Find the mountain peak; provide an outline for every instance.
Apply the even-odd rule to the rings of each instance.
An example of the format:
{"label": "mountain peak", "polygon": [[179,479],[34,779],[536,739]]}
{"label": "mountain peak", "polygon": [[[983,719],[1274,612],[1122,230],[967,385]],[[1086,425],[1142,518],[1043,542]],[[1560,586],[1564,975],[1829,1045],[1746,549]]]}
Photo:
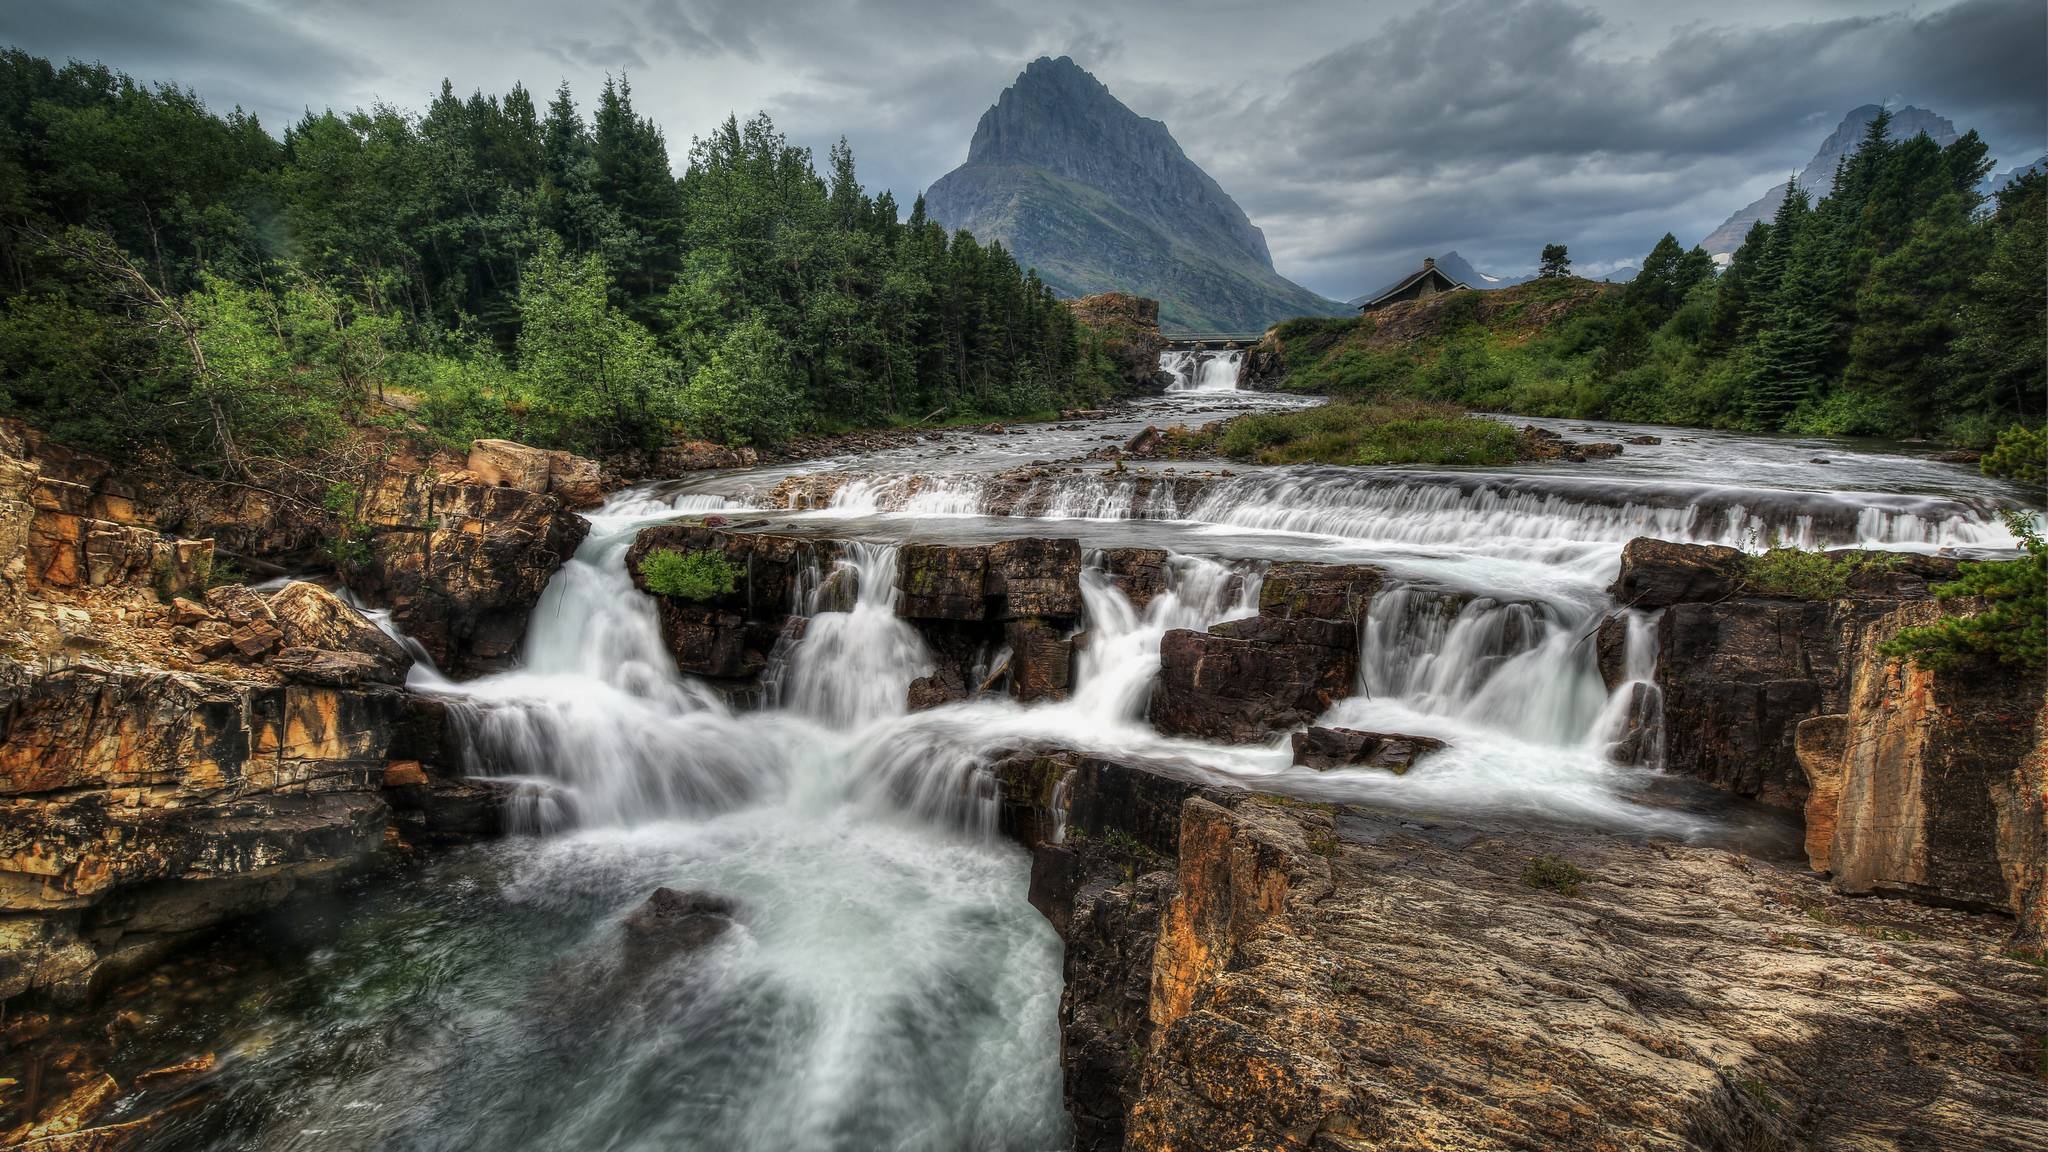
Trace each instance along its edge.
{"label": "mountain peak", "polygon": [[1156,297],[1169,326],[1242,331],[1287,316],[1329,311],[1334,305],[1274,274],[1265,238],[1228,194],[1185,154],[1164,123],[1137,115],[1070,56],[1033,59],[979,119],[966,163],[934,184],[926,193],[927,210],[936,221],[1003,242],[1056,289],[1071,296],[1115,289]]}
{"label": "mountain peak", "polygon": [[[1852,108],[1823,142],[1813,158],[1797,176],[1799,185],[1817,199],[1831,191],[1837,164],[1858,147],[1869,125],[1884,108],[1876,103]],[[1734,252],[1743,242],[1751,225],[1760,219],[1772,218],[1783,201],[1789,186],[1781,183],[1768,190],[1762,197],[1734,214],[1701,243],[1710,254],[1722,255]],[[1924,133],[1944,148],[1961,136],[1952,121],[1931,111],[1908,105],[1891,110],[1890,136],[1903,141]]]}

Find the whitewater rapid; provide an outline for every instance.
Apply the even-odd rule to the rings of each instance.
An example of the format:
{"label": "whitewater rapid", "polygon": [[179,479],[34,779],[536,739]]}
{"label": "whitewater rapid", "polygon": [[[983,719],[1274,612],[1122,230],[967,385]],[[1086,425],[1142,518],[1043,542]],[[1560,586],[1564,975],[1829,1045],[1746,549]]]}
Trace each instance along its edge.
{"label": "whitewater rapid", "polygon": [[[999,836],[987,764],[1009,749],[1056,746],[1132,760],[1188,778],[1431,815],[1549,821],[1708,841],[1730,835],[1728,817],[1658,773],[1655,616],[1629,613],[1622,685],[1608,692],[1592,644],[1624,541],[1637,535],[1730,544],[2008,549],[1997,493],[1903,455],[1835,466],[1839,489],[1757,484],[1807,448],[1758,441],[1736,454],[1674,442],[1671,459],[1701,461],[1661,480],[1617,468],[1464,472],[1248,469],[1226,476],[1048,465],[1021,482],[999,471],[1087,450],[1128,425],[969,438],[814,466],[849,473],[821,506],[792,511],[765,502],[788,469],[721,474],[623,492],[589,516],[593,529],[537,605],[518,670],[455,684],[421,661],[411,687],[447,698],[473,774],[518,781],[521,836],[438,861],[415,888],[369,900],[326,956],[315,1005],[275,1019],[264,1048],[232,1053],[251,1097],[281,1104],[264,1144],[579,1149],[1052,1149],[1066,1141],[1059,1066],[1060,943],[1026,899],[1027,859]],[[1270,563],[1305,559],[1373,562],[1388,574],[1362,628],[1359,680],[1321,723],[1438,736],[1450,744],[1398,777],[1364,767],[1319,773],[1293,765],[1286,739],[1235,747],[1161,736],[1144,720],[1165,632],[1252,615]],[[908,685],[935,665],[920,632],[896,614],[898,549],[907,540],[981,542],[1022,534],[1079,538],[1083,611],[1071,699],[1023,706],[1000,694],[910,713]],[[645,526],[710,513],[844,542],[839,560],[802,575],[786,608],[803,623],[771,655],[759,707],[742,707],[676,668],[652,600],[632,587],[624,555]],[[736,926],[703,950],[641,972],[619,959],[623,920],[659,885],[732,898]],[[1140,609],[1108,577],[1102,549],[1132,544],[1167,551],[1167,587]],[[1198,418],[1219,394],[1232,404],[1285,404],[1196,387],[1137,418],[1146,424]],[[1857,478],[1886,477],[1887,494],[1855,491]]]}

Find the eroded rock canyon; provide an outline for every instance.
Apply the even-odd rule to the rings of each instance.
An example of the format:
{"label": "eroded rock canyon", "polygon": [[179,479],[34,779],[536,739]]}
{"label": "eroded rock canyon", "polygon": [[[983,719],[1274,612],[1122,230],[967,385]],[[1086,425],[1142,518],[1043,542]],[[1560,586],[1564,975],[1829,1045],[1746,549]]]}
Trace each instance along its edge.
{"label": "eroded rock canyon", "polygon": [[[873,458],[715,474],[613,494],[591,462],[480,440],[467,461],[397,464],[355,495],[339,560],[317,579],[306,527],[235,497],[153,496],[111,466],[0,425],[0,1001],[7,1002],[4,1135],[26,1149],[204,1146],[251,1130],[209,1102],[296,1082],[235,1036],[249,1021],[209,1016],[184,1064],[140,1069],[122,1051],[169,1052],[150,980],[206,963],[226,988],[273,977],[224,941],[260,915],[357,900],[380,933],[427,915],[473,948],[451,985],[577,1040],[638,1051],[632,1012],[752,1053],[742,1020],[805,1032],[819,1008],[756,970],[813,888],[879,919],[834,945],[904,975],[877,1012],[980,1038],[928,1065],[887,1039],[848,1051],[934,1078],[934,1096],[986,1090],[1003,1069],[1025,1084],[1015,1138],[1089,1149],[2023,1148],[2044,1146],[2044,684],[1997,667],[1933,671],[1879,652],[1885,639],[1942,611],[1928,589],[1957,571],[1943,549],[1988,519],[1962,502],[1870,534],[1855,513],[1802,504],[1809,547],[1851,544],[1839,596],[1772,592],[1705,525],[1747,500],[1704,492],[1600,497],[1583,477],[1394,474],[1359,482],[1329,471],[1103,466],[1089,441],[1132,424],[1004,450],[1004,435],[956,432],[943,446],[988,459],[965,478]],[[686,1114],[700,1128],[851,1148],[937,1113],[890,1087],[863,1128],[828,1108],[841,1139],[819,1142],[805,1111]],[[477,1140],[594,1131],[520,1072],[503,1089],[532,1100],[459,1121]],[[700,820],[750,848],[663,847],[680,857],[756,864],[646,865],[639,822]],[[691,598],[654,591],[649,559],[710,556],[731,584]],[[1582,573],[1547,601],[1512,564],[1474,576],[1428,568],[1432,549]],[[657,1046],[629,1074],[679,1066],[744,1096],[747,1075]],[[1578,551],[1546,552],[1499,517],[1577,524]],[[818,833],[743,823],[764,803],[813,814]],[[226,555],[310,577],[224,581]],[[685,1118],[634,1106],[627,1144]],[[484,911],[432,902],[466,884],[494,892]],[[490,968],[524,974],[507,994],[465,984]],[[958,1130],[956,1146],[1025,1146]],[[868,905],[900,881],[916,900]],[[356,1094],[387,1080],[341,1069]],[[972,875],[972,897],[931,895]]]}

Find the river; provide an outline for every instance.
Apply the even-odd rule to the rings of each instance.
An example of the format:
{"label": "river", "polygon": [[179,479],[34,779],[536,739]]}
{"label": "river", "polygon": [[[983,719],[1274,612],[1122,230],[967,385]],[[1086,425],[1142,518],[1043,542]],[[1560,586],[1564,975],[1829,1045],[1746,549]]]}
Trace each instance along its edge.
{"label": "river", "polygon": [[[405,877],[302,903],[239,946],[258,958],[221,972],[185,1031],[218,1045],[224,1066],[210,1094],[154,1131],[149,1146],[170,1149],[1052,1149],[1065,1142],[1059,1062],[1060,941],[1025,900],[1028,860],[994,832],[994,799],[974,773],[995,749],[1038,740],[1150,761],[1176,772],[1406,811],[1563,822],[1699,842],[1782,844],[1783,828],[1609,757],[1632,689],[1606,692],[1589,644],[1624,542],[1637,534],[1734,544],[1996,550],[2014,545],[1995,510],[2017,492],[1908,448],[1539,420],[1574,438],[1662,437],[1601,463],[1442,471],[1236,467],[1179,497],[1163,463],[1120,472],[1080,457],[1150,425],[1189,424],[1301,400],[1236,393],[1213,373],[1191,365],[1182,391],[1100,419],[985,433],[953,430],[899,449],[790,466],[700,475],[616,494],[535,611],[521,670],[458,685],[416,668],[412,687],[459,699],[478,770],[531,780],[521,817],[529,834],[444,855]],[[1262,568],[1274,559],[1366,560],[1390,573],[1367,626],[1361,682],[1330,723],[1443,736],[1452,746],[1406,774],[1295,769],[1283,744],[1232,748],[1158,736],[1142,718],[1163,632],[1253,613]],[[1078,537],[1084,549],[1139,545],[1171,551],[1172,588],[1139,612],[1093,566],[1082,574],[1087,631],[1071,701],[1031,706],[984,699],[908,714],[906,687],[931,666],[921,638],[893,613],[896,550],[904,541],[988,541],[1027,533]],[[705,511],[743,512],[775,529],[853,540],[844,567],[807,581],[805,638],[776,659],[771,707],[741,712],[678,671],[622,558],[642,527]],[[737,901],[737,926],[699,952],[648,967],[624,958],[621,923],[657,886],[722,893]],[[769,489],[796,473],[848,475],[823,508],[759,511]],[[988,515],[997,475],[1037,461],[1030,515]],[[1648,677],[1655,637],[1644,617],[1631,635],[1630,677]],[[831,611],[819,587],[855,581],[851,609]]]}

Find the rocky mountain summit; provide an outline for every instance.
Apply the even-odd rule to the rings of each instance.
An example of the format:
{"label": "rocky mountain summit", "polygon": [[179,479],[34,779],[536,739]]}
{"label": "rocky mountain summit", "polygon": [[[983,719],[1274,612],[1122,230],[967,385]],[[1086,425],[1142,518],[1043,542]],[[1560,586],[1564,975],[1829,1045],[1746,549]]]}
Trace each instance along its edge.
{"label": "rocky mountain summit", "polygon": [[924,196],[931,217],[950,227],[967,229],[983,240],[999,240],[1057,291],[1074,296],[1112,290],[1137,293],[1160,300],[1162,321],[1170,328],[1249,331],[1294,315],[1334,313],[1342,307],[1277,275],[1264,236],[1226,192],[1184,153],[1164,123],[1136,115],[1069,57],[1034,60],[980,119],[965,164],[938,180]]}
{"label": "rocky mountain summit", "polygon": [[[1881,108],[1871,103],[1850,111],[1821,145],[1815,156],[1797,176],[1799,185],[1817,198],[1832,189],[1835,171],[1840,161],[1852,153]],[[1732,253],[1741,246],[1751,226],[1759,220],[1769,220],[1783,203],[1789,184],[1779,183],[1729,218],[1700,243],[1713,256]],[[1909,139],[1923,132],[1940,145],[1945,147],[1962,135],[1951,121],[1930,111],[1909,105],[1892,112],[1891,133],[1895,139]]]}

